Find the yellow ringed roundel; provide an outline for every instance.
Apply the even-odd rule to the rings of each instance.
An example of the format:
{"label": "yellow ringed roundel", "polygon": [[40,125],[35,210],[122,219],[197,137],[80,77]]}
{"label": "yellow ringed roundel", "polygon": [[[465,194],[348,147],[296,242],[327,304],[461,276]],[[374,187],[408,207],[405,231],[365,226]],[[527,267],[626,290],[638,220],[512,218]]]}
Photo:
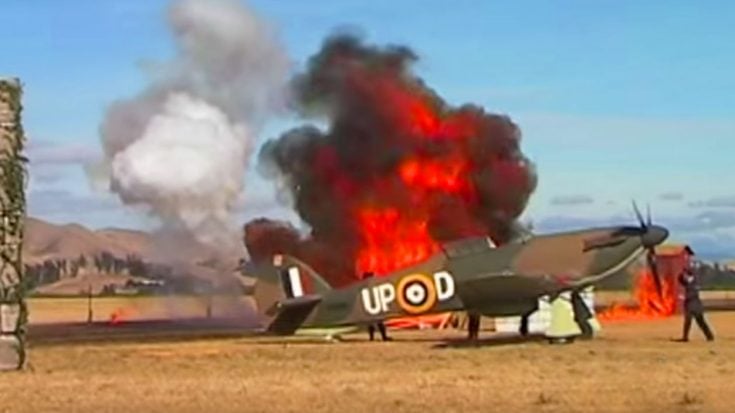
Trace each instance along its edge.
{"label": "yellow ringed roundel", "polygon": [[423,274],[412,274],[402,278],[397,285],[397,291],[396,298],[399,305],[406,312],[412,314],[419,314],[428,311],[435,305],[437,298],[437,293],[431,278]]}

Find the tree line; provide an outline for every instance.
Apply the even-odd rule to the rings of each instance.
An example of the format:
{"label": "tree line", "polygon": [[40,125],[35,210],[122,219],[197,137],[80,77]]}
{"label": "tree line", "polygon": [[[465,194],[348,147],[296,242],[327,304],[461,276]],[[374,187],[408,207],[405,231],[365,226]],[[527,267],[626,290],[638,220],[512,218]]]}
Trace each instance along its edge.
{"label": "tree line", "polygon": [[78,257],[73,259],[62,258],[48,259],[36,264],[24,264],[27,285],[32,289],[44,285],[53,283],[65,278],[75,278],[84,271],[93,271],[106,274],[125,274],[133,276],[148,278],[159,278],[166,273],[159,267],[144,262],[140,257],[133,255],[128,255],[124,258],[119,258],[107,252],[103,252],[91,257],[82,254]]}
{"label": "tree line", "polygon": [[[60,280],[68,278],[75,278],[87,272],[106,274],[127,275],[156,282],[150,283],[130,280],[125,284],[125,288],[136,290],[140,293],[149,294],[163,294],[192,293],[197,294],[213,291],[213,286],[210,281],[199,279],[191,274],[179,273],[169,266],[164,264],[146,262],[136,255],[127,255],[123,258],[119,258],[107,252],[102,253],[89,257],[83,254],[76,258],[70,259],[63,258],[53,259],[48,259],[33,265],[25,264],[25,277],[27,286],[31,291],[41,286],[54,283]],[[105,295],[116,295],[118,286],[113,285],[106,285],[100,294]]]}

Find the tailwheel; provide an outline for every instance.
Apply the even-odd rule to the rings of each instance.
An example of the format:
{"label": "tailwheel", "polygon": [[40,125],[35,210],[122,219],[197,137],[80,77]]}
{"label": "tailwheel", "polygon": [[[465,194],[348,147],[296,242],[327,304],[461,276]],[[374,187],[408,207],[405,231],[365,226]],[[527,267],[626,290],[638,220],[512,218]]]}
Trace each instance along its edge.
{"label": "tailwheel", "polygon": [[338,343],[343,341],[342,337],[338,335],[327,335],[324,340],[330,343]]}
{"label": "tailwheel", "polygon": [[575,337],[550,337],[548,340],[550,345],[551,344],[570,344],[574,342]]}

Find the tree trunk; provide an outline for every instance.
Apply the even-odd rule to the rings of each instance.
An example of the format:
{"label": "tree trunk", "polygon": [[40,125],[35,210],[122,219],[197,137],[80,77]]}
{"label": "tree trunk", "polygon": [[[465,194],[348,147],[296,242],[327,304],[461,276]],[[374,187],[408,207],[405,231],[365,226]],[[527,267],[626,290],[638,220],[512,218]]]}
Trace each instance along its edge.
{"label": "tree trunk", "polygon": [[22,256],[23,228],[26,210],[25,196],[26,172],[26,160],[22,155],[24,143],[24,135],[21,120],[22,107],[21,103],[22,87],[18,79],[0,78],[0,370],[12,370],[22,368],[25,363],[25,333],[27,321],[27,310],[25,302],[26,286]]}

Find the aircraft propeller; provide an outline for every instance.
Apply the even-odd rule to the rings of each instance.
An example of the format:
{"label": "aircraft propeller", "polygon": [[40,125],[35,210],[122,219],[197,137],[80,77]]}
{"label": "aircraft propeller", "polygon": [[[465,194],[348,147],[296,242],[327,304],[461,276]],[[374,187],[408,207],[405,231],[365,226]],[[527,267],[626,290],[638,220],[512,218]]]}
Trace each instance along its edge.
{"label": "aircraft propeller", "polygon": [[[652,224],[650,205],[647,205],[647,217],[646,222],[634,200],[633,202],[633,208],[642,230],[641,237],[643,246],[646,250],[646,260],[650,273],[653,278],[657,293],[660,299],[663,300],[662,282],[660,276],[656,262],[655,247],[657,243],[656,241],[652,241],[649,235],[655,227]],[[657,240],[659,237],[653,235],[653,240]]]}

